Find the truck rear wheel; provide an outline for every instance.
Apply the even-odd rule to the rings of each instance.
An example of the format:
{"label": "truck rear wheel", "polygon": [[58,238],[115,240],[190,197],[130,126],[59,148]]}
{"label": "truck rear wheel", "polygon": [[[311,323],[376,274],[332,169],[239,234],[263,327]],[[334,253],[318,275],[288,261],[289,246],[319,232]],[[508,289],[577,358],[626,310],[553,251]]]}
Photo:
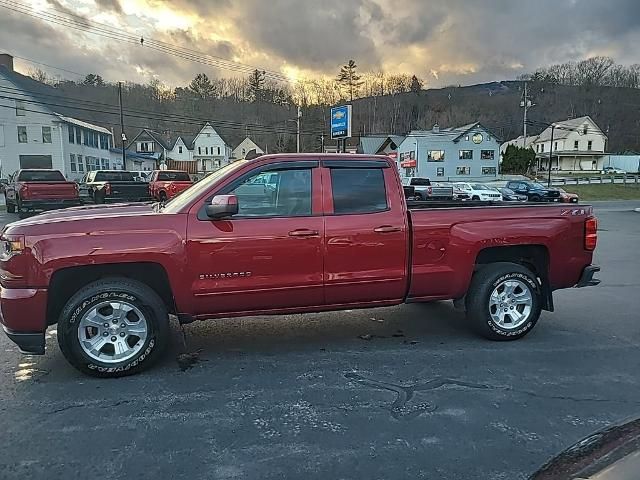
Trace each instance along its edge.
{"label": "truck rear wheel", "polygon": [[114,277],[107,279],[96,281],[84,287],[71,297],[63,309],[58,322],[58,342],[62,352],[69,363],[84,374],[100,377],[118,377],[137,373],[150,367],[163,353],[166,348],[169,336],[169,325],[167,309],[164,303],[152,289],[143,283],[123,277]]}
{"label": "truck rear wheel", "polygon": [[500,341],[515,340],[523,337],[535,327],[541,312],[540,286],[536,277],[531,271],[519,264],[503,262],[486,265],[477,270],[472,279],[470,287],[466,297],[466,314],[468,320],[475,331],[486,338]]}
{"label": "truck rear wheel", "polygon": [[6,208],[8,213],[14,213],[16,212],[16,208],[15,204],[7,202],[6,204]]}

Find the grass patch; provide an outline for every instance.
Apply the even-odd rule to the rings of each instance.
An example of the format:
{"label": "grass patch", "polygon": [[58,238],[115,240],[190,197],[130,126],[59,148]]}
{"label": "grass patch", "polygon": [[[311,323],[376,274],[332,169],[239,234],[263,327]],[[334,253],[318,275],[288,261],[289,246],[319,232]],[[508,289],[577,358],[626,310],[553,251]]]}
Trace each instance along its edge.
{"label": "grass patch", "polygon": [[640,199],[640,184],[594,184],[590,185],[569,185],[560,187],[569,192],[578,194],[581,200],[636,200]]}

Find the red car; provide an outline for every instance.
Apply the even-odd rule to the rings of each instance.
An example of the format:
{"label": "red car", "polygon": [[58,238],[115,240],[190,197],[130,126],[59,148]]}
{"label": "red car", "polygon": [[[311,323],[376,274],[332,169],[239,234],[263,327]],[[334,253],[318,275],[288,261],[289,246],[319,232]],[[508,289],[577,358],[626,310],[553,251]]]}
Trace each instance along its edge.
{"label": "red car", "polygon": [[407,202],[394,162],[386,156],[301,154],[280,154],[238,161],[216,171],[168,203],[78,207],[12,223],[2,230],[0,309],[5,332],[25,353],[44,354],[46,327],[57,323],[57,338],[65,358],[80,371],[100,377],[127,375],[147,368],[165,352],[169,335],[168,314],[176,315],[180,322],[254,315],[297,313],[386,306],[451,298],[466,309],[469,324],[481,335],[491,340],[516,340],[533,330],[542,310],[553,311],[553,290],[594,285],[600,282],[592,277],[600,268],[591,264],[597,240],[597,221],[590,206],[571,207],[560,204],[480,206],[441,202]]}
{"label": "red car", "polygon": [[579,199],[579,197],[577,194],[568,192],[561,188],[556,189],[559,190],[561,199],[563,203],[578,203]]}
{"label": "red car", "polygon": [[151,176],[149,186],[149,193],[155,200],[164,202],[190,187],[193,183],[187,172],[174,170],[155,170]]}
{"label": "red car", "polygon": [[48,210],[80,205],[79,190],[77,183],[66,180],[63,174],[58,170],[44,169],[22,169],[15,173],[5,188],[5,192],[7,212],[21,214],[29,210]]}

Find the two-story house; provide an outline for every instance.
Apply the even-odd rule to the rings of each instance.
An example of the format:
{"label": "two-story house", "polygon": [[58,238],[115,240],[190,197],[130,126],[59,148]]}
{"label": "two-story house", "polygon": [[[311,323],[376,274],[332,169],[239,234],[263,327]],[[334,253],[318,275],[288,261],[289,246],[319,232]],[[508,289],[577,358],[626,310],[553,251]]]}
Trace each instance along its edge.
{"label": "two-story house", "polygon": [[112,131],[73,117],[73,109],[66,107],[54,107],[47,105],[52,103],[64,104],[65,100],[55,88],[36,81],[15,71],[13,67],[13,57],[3,53],[0,57],[0,86],[4,93],[0,101],[0,162],[1,176],[5,178],[21,168],[51,168],[60,170],[68,179],[75,180],[80,179],[86,171],[102,168],[122,168],[121,162],[113,162],[109,150],[114,144]]}
{"label": "two-story house", "polygon": [[238,144],[235,149],[232,150],[230,159],[233,161],[247,158],[247,156],[253,151],[252,155],[259,155],[264,153],[264,150],[259,147],[255,142],[248,137],[246,137],[243,141]]}
{"label": "two-story house", "polygon": [[[607,137],[589,115],[554,123],[553,136],[553,149],[550,169],[554,171],[600,171],[607,157],[606,150]],[[548,171],[552,142],[551,136],[553,127],[549,126],[540,135],[528,136],[526,142],[527,148],[533,149],[536,154],[536,160],[535,169],[541,171]],[[521,147],[525,143],[522,136],[503,143],[501,150],[503,154],[508,145],[515,145]]]}
{"label": "two-story house", "polygon": [[214,171],[228,164],[232,155],[230,148],[217,131],[207,122],[195,136],[191,137],[182,135],[177,137],[171,148],[167,148],[166,156],[168,168],[179,169],[194,173],[205,174],[209,172]]}
{"label": "two-story house", "polygon": [[436,123],[432,130],[425,131],[415,130],[410,132],[404,139],[397,148],[399,173],[403,177],[427,177],[434,180],[455,180],[462,181],[475,179],[485,181],[495,179],[498,173],[499,151],[500,145],[494,134],[477,122],[465,126],[454,128],[440,128]]}
{"label": "two-story house", "polygon": [[129,143],[126,149],[128,153],[126,156],[127,165],[125,169],[133,171],[148,171],[157,169],[160,163],[166,160],[168,152],[170,148],[166,139],[161,134],[150,129],[142,129]]}

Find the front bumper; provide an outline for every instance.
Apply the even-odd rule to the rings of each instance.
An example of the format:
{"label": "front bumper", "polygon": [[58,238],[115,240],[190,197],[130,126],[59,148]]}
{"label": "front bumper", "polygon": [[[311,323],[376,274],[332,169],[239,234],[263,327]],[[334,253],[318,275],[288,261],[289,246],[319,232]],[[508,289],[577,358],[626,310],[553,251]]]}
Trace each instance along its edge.
{"label": "front bumper", "polygon": [[29,354],[44,354],[44,336],[47,326],[46,316],[47,300],[47,289],[9,288],[0,287],[0,322],[6,335],[19,347],[21,352]]}
{"label": "front bumper", "polygon": [[594,274],[595,274],[601,270],[599,266],[591,265],[587,265],[589,266],[585,267],[581,275],[580,279],[576,285],[576,288],[579,288],[598,285],[602,281],[593,278]]}

